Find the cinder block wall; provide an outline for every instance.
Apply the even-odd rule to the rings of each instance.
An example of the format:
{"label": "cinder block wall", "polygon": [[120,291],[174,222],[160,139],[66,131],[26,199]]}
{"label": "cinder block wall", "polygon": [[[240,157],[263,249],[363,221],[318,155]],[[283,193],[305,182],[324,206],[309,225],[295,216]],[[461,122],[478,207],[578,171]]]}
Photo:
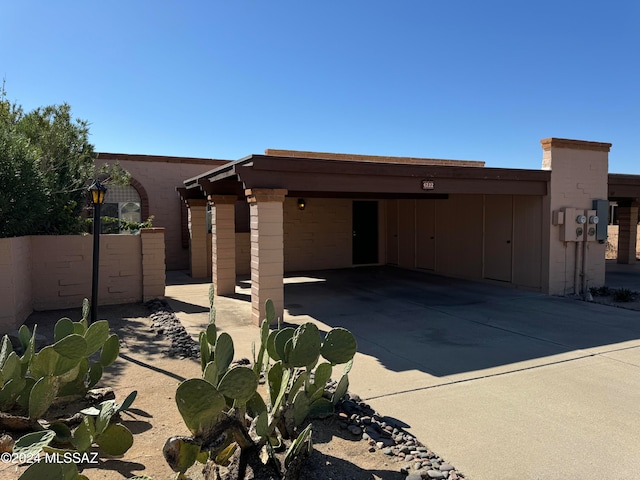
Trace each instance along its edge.
{"label": "cinder block wall", "polygon": [[352,266],[352,199],[336,199],[310,198],[306,199],[306,210],[299,210],[297,204],[297,198],[286,197],[283,208],[284,236],[284,271],[316,270],[323,269],[346,268]]}
{"label": "cinder block wall", "polygon": [[[91,297],[93,236],[38,236],[0,239],[0,333],[5,333],[13,330],[23,323],[33,310],[48,310],[79,307],[83,299]],[[100,244],[99,301],[101,305],[131,303],[163,296],[165,288],[164,230],[160,228],[142,230],[140,235],[102,235]]]}
{"label": "cinder block wall", "polygon": [[[545,264],[543,291],[553,295],[564,295],[574,293],[575,253],[576,248],[583,248],[580,242],[563,242],[560,237],[561,229],[560,225],[553,225],[551,219],[553,212],[569,207],[591,210],[593,199],[608,199],[608,152],[611,145],[603,143],[560,139],[543,139],[542,143],[543,149],[543,169],[552,171],[547,200],[547,211],[543,221],[548,247],[548,260]],[[605,245],[597,242],[587,242],[587,287],[605,285]]]}
{"label": "cinder block wall", "polygon": [[[92,262],[93,236],[31,236],[33,248],[32,262],[34,298],[33,309],[38,310],[46,310],[77,307],[81,305],[83,298],[91,298]],[[98,294],[100,304],[110,304],[129,303],[140,301],[142,297],[142,268],[140,235],[102,235],[100,244],[99,287]]]}
{"label": "cinder block wall", "polygon": [[154,298],[162,297],[165,295],[166,277],[166,264],[164,234],[164,228],[157,228],[151,228],[141,229],[140,234],[142,261],[141,260],[142,288],[142,300],[145,302]]}
{"label": "cinder block wall", "polygon": [[30,237],[19,237],[15,238],[0,238],[0,331],[8,332],[18,327],[33,311],[32,305],[33,295],[31,284],[31,268],[30,257],[32,252]]}

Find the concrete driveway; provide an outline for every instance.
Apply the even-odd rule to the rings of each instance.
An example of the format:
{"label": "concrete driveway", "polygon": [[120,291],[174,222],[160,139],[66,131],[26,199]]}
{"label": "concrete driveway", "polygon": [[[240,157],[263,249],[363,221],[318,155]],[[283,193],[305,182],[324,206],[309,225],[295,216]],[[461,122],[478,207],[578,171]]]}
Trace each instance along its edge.
{"label": "concrete driveway", "polygon": [[[631,311],[501,287],[388,268],[363,268],[348,270],[321,272],[287,278],[285,289],[285,322],[296,324],[313,320],[323,331],[338,325],[350,329],[358,338],[359,352],[351,376],[351,389],[385,415],[398,418],[409,425],[411,432],[473,480],[526,479],[640,478],[640,313]],[[257,329],[247,324],[250,307],[246,301],[250,283],[242,281],[235,298],[219,299],[218,323],[240,341],[236,349],[249,356],[248,344],[257,337]],[[202,311],[181,313],[179,304],[176,312],[194,328],[207,317]],[[168,287],[167,296],[179,295],[178,288],[197,288],[193,285]],[[182,304],[190,305],[193,297],[182,296]]]}

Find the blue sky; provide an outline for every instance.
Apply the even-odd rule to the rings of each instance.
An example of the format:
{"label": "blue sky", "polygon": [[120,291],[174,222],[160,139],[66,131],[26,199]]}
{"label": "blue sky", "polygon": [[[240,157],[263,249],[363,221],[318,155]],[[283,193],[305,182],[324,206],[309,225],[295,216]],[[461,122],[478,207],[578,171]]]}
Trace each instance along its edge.
{"label": "blue sky", "polygon": [[610,172],[640,173],[640,3],[635,0],[599,2],[586,1],[348,0],[304,0],[72,1],[60,0],[53,2],[23,0],[4,2],[0,19],[0,76],[5,78],[8,97],[28,108],[67,101],[75,116],[91,122],[92,141],[98,151],[236,159],[271,148],[477,160],[485,160],[490,167],[540,168],[542,156],[539,139],[552,136],[614,143],[610,156]]}

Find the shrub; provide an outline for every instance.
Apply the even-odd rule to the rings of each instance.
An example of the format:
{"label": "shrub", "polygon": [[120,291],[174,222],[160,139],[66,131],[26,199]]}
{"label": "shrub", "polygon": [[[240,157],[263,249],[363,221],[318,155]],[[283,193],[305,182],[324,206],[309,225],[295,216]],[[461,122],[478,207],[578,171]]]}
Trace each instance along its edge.
{"label": "shrub", "polygon": [[634,292],[628,289],[624,288],[620,288],[620,289],[615,290],[613,296],[615,301],[620,302],[629,302],[633,301],[635,296]]}

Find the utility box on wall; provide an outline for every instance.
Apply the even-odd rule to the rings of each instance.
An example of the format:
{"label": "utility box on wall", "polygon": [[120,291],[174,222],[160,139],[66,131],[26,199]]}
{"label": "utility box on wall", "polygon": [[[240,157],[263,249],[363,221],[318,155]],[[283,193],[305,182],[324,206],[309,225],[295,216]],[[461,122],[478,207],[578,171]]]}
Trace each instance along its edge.
{"label": "utility box on wall", "polygon": [[580,210],[575,208],[568,208],[570,207],[564,209],[564,222],[561,229],[561,241],[568,242],[579,242],[584,240],[585,224],[587,220],[584,214],[584,210]]}
{"label": "utility box on wall", "polygon": [[596,234],[597,226],[600,220],[596,214],[596,210],[586,210],[585,215],[587,222],[585,225],[585,235],[586,233],[585,240],[588,241],[596,241]]}
{"label": "utility box on wall", "polygon": [[599,222],[595,225],[596,229],[595,239],[601,243],[603,243],[607,240],[608,236],[608,226],[609,202],[608,200],[596,199],[598,200],[593,200],[593,209],[596,213],[596,215],[599,219]]}

